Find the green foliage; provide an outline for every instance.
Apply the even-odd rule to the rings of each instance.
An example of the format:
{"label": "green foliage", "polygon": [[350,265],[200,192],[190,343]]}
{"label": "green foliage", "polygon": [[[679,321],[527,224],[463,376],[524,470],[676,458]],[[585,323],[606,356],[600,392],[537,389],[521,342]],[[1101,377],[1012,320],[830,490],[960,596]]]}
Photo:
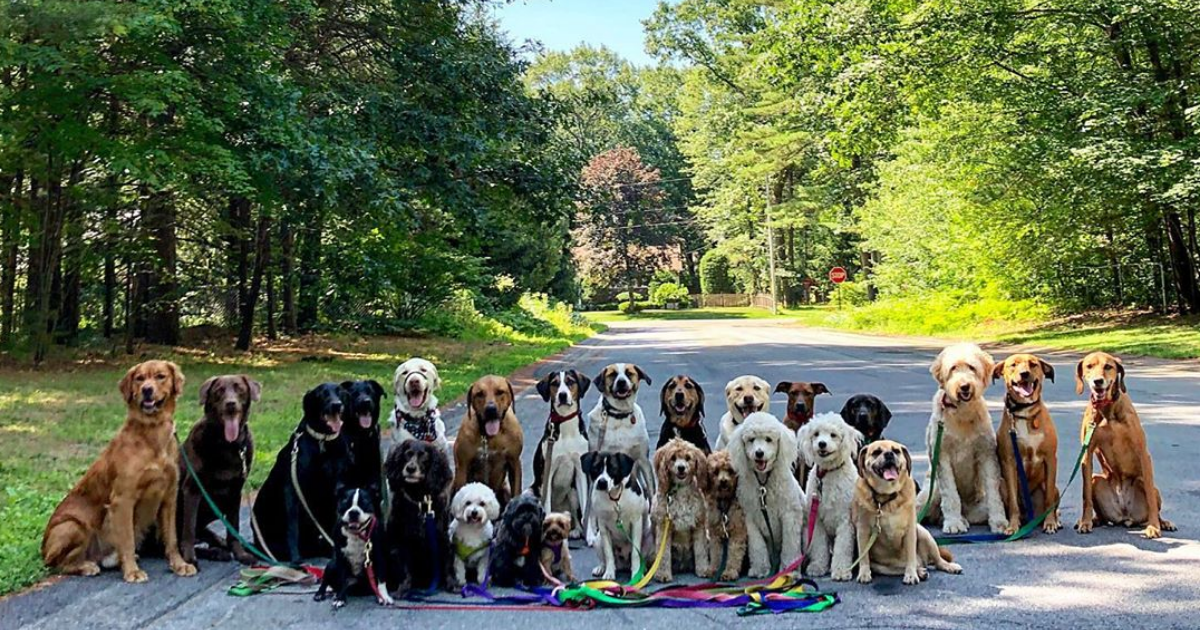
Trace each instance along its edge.
{"label": "green foliage", "polygon": [[715,249],[706,252],[700,261],[699,270],[702,293],[709,294],[735,293],[735,288],[729,272],[730,263],[727,256],[721,251]]}
{"label": "green foliage", "polygon": [[658,306],[664,306],[668,304],[677,304],[685,307],[689,305],[689,293],[686,287],[675,283],[663,283],[654,288],[651,292],[649,300],[651,304]]}
{"label": "green foliage", "polygon": [[990,288],[981,295],[959,291],[944,291],[884,299],[866,305],[838,310],[827,309],[820,311],[822,318],[811,323],[855,330],[922,336],[949,335],[975,336],[1016,327],[1026,327],[1046,321],[1051,315],[1051,309],[1043,303],[1030,300],[1019,300]]}
{"label": "green foliage", "polygon": [[0,593],[9,593],[42,578],[46,571],[41,563],[40,546],[45,522],[58,501],[53,497],[39,492],[24,483],[17,482],[4,487],[0,497],[0,520],[6,524],[0,531]]}

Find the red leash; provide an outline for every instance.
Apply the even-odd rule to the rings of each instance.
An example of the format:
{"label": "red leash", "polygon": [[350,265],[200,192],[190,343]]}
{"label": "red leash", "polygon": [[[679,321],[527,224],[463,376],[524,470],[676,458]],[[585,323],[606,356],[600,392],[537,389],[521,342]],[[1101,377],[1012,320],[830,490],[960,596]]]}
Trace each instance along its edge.
{"label": "red leash", "polygon": [[371,539],[377,520],[373,515],[367,527],[365,537],[360,529],[356,534],[361,539],[365,541],[364,556],[364,567],[366,571],[370,587],[378,602],[382,603],[385,601],[380,592],[373,565],[372,557],[373,545]]}

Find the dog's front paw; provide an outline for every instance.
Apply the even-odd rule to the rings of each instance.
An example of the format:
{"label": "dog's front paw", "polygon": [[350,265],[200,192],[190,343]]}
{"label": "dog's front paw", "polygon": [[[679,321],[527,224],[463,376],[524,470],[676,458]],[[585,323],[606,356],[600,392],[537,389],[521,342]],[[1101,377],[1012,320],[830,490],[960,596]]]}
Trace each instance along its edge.
{"label": "dog's front paw", "polygon": [[873,581],[873,577],[872,573],[869,568],[864,565],[858,572],[857,581],[862,584],[867,584]]}
{"label": "dog's front paw", "polygon": [[740,571],[737,567],[732,567],[726,569],[724,573],[722,573],[720,577],[722,581],[730,582],[738,580],[740,576]]}
{"label": "dog's front paw", "polygon": [[1004,526],[1001,531],[1005,536],[1010,536],[1020,529],[1020,525],[1019,521],[1015,520],[1010,520]]}
{"label": "dog's front paw", "polygon": [[251,565],[256,562],[256,558],[251,554],[243,550],[239,553],[236,553],[235,556],[236,560],[241,564],[246,565]]}
{"label": "dog's front paw", "polygon": [[695,573],[697,577],[708,579],[712,578],[715,574],[715,568],[711,567],[707,567],[702,569],[697,569]]}
{"label": "dog's front paw", "polygon": [[1084,534],[1092,532],[1094,526],[1093,519],[1081,517],[1077,522],[1074,527],[1077,532]]}
{"label": "dog's front paw", "polygon": [[88,577],[97,575],[101,572],[101,568],[97,563],[89,561],[85,561],[78,566],[77,572],[79,575]]}
{"label": "dog's front paw", "polygon": [[1019,524],[1016,526],[1012,526],[1010,522],[1004,519],[989,520],[989,528],[992,533],[999,534],[1010,535],[1019,529]]}
{"label": "dog's front paw", "polygon": [[903,578],[903,583],[906,585],[915,585],[920,583],[921,578],[916,568],[912,567],[906,569]]}
{"label": "dog's front paw", "polygon": [[327,596],[326,592],[322,590],[318,590],[313,596],[313,601],[321,602],[325,600]]}
{"label": "dog's front paw", "polygon": [[655,579],[660,582],[667,583],[674,581],[671,572],[660,569],[655,576]]}
{"label": "dog's front paw", "polygon": [[946,573],[955,574],[961,574],[963,570],[962,566],[960,564],[953,562],[947,562],[944,569]]}
{"label": "dog's front paw", "polygon": [[181,577],[186,577],[195,576],[198,572],[195,565],[185,562],[181,559],[171,563],[170,568],[174,574]]}
{"label": "dog's front paw", "polygon": [[967,521],[961,517],[945,517],[941,530],[944,535],[956,535],[966,533],[969,529],[969,525]]}
{"label": "dog's front paw", "polygon": [[1156,539],[1161,537],[1161,532],[1160,528],[1153,525],[1148,525],[1143,531],[1143,537],[1147,539]]}
{"label": "dog's front paw", "polygon": [[603,565],[598,565],[592,569],[592,576],[598,578],[602,576],[605,572],[605,569]]}
{"label": "dog's front paw", "polygon": [[601,579],[607,580],[611,581],[616,579],[616,573],[615,569],[610,568],[602,572]]}
{"label": "dog's front paw", "polygon": [[1165,520],[1160,519],[1160,523],[1162,531],[1172,532],[1177,530],[1177,528],[1171,521]]}
{"label": "dog's front paw", "polygon": [[833,581],[842,582],[849,581],[852,577],[852,571],[848,568],[839,568],[831,572],[831,578]]}
{"label": "dog's front paw", "polygon": [[346,605],[346,600],[342,599],[334,598],[331,605],[334,610],[338,610],[342,608]]}
{"label": "dog's front paw", "polygon": [[758,568],[752,566],[748,573],[748,577],[756,579],[767,577],[769,575],[769,571],[765,568],[760,567]]}
{"label": "dog's front paw", "polygon": [[394,601],[392,597],[385,591],[387,590],[382,590],[377,600],[378,604],[382,606],[390,606],[394,605]]}
{"label": "dog's front paw", "polygon": [[144,571],[139,568],[135,568],[124,572],[123,577],[125,582],[130,583],[143,583],[148,581],[148,576]]}

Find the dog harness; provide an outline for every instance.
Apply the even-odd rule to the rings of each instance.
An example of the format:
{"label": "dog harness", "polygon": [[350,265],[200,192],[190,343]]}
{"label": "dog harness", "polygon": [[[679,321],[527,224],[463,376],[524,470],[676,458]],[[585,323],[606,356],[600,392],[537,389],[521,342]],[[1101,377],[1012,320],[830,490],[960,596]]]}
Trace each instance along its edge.
{"label": "dog harness", "polygon": [[465,562],[469,560],[474,556],[486,550],[490,545],[489,541],[477,546],[471,546],[461,541],[455,541],[455,552],[458,558]]}
{"label": "dog harness", "polygon": [[403,429],[412,435],[417,439],[427,443],[432,443],[437,439],[436,424],[440,417],[440,412],[436,408],[428,410],[423,416],[413,416],[402,412],[397,408],[394,413],[395,417],[394,423],[403,427]]}

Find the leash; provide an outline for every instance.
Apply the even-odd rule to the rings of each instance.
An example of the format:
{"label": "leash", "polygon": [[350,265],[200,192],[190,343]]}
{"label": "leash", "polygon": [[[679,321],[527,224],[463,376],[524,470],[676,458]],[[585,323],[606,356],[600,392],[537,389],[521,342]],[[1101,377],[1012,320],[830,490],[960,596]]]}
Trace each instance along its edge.
{"label": "leash", "polygon": [[1011,445],[1015,460],[1019,484],[1021,489],[1025,517],[1031,519],[1034,517],[1034,512],[1033,503],[1022,455],[1019,449],[1017,434],[1014,421],[1014,425],[1010,429],[1009,434]]}
{"label": "leash", "polygon": [[924,505],[917,515],[917,524],[924,521],[931,507],[933,501],[936,484],[937,472],[940,460],[940,453],[944,430],[944,419],[939,418],[937,426],[934,448],[931,459],[931,467],[928,494],[927,499]]}
{"label": "leash", "polygon": [[577,408],[573,413],[563,416],[557,414],[552,405],[545,429],[547,433],[546,448],[546,455],[543,470],[544,479],[542,491],[542,497],[548,504],[553,499],[550,495],[552,487],[552,480],[551,476],[553,459],[553,453],[555,444],[560,435],[562,423],[579,417],[581,411]]}
{"label": "leash", "polygon": [[767,492],[766,484],[770,477],[772,471],[767,473],[767,481],[758,481],[758,475],[756,471],[755,477],[759,484],[759,500],[760,512],[766,525],[770,547],[768,552],[771,559],[771,569],[772,573],[778,572],[781,561],[776,559],[774,552],[776,545],[776,541],[767,508]]}
{"label": "leash", "polygon": [[[292,442],[290,471],[293,488],[296,493],[305,512],[318,531],[322,538],[329,544],[331,548],[336,546],[332,538],[324,529],[312,511],[300,486],[298,475],[298,464],[299,442],[302,433],[298,431],[294,434]],[[311,429],[306,428],[310,436],[318,440],[323,453],[325,442],[336,438],[339,434],[329,434],[333,437],[317,437]]]}
{"label": "leash", "polygon": [[378,520],[373,515],[364,534],[361,530],[355,534],[365,542],[364,549],[364,568],[367,575],[369,585],[378,602],[382,604],[385,600],[379,588],[374,569],[372,557],[373,547],[372,535]]}

